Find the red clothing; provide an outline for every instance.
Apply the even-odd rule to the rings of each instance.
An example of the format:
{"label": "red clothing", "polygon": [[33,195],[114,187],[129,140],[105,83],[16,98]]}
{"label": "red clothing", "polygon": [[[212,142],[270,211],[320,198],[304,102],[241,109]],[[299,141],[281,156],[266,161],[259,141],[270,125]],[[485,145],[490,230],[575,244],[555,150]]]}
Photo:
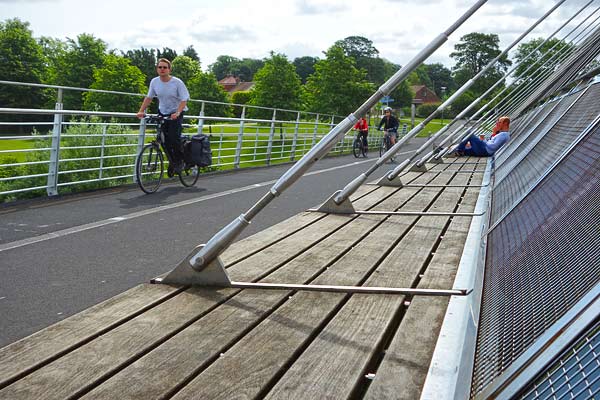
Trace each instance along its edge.
{"label": "red clothing", "polygon": [[354,129],[357,129],[361,131],[368,131],[368,124],[365,118],[362,118],[355,124]]}

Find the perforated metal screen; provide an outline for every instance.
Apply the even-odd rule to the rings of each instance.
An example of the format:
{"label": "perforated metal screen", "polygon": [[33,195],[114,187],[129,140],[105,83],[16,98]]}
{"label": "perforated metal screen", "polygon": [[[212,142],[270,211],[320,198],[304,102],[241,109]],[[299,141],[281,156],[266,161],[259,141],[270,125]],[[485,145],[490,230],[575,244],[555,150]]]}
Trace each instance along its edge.
{"label": "perforated metal screen", "polygon": [[[491,214],[491,225],[493,225],[523,197],[532,186],[548,169],[555,161],[591,123],[600,113],[600,84],[595,84],[590,87],[558,122],[538,141],[530,140],[525,147],[526,156],[521,158],[518,162],[505,162],[510,165],[508,169],[503,166],[498,166],[496,174]],[[519,157],[513,154],[514,159]]]}
{"label": "perforated metal screen", "polygon": [[600,124],[597,125],[578,144],[489,234],[485,270],[485,274],[471,394],[475,397],[497,378],[533,343],[599,281],[600,277],[600,163]]}
{"label": "perforated metal screen", "polygon": [[587,332],[572,346],[566,351],[530,385],[516,399],[526,400],[567,399],[583,400],[588,399],[597,399],[600,394],[600,324],[598,320],[595,325]]}

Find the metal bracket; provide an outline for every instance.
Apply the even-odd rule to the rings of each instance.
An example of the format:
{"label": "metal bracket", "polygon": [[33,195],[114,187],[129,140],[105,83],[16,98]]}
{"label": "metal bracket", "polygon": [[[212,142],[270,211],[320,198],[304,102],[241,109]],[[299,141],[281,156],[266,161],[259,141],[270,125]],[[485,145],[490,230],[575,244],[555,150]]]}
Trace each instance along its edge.
{"label": "metal bracket", "polygon": [[337,204],[334,199],[341,191],[340,189],[332,194],[332,196],[316,209],[312,209],[308,211],[317,211],[325,213],[340,214],[354,214],[355,210],[351,201],[347,197],[341,204]]}
{"label": "metal bracket", "polygon": [[382,186],[396,187],[400,188],[404,187],[404,185],[401,180],[400,176],[396,176],[394,179],[390,180],[384,175],[384,176],[374,183],[375,185]]}
{"label": "metal bracket", "polygon": [[190,264],[190,260],[205,244],[201,244],[194,249],[180,264],[163,278],[155,278],[151,283],[157,283],[181,285],[231,287],[231,281],[226,271],[222,262],[219,257],[209,263],[206,267],[199,271],[195,270]]}
{"label": "metal bracket", "polygon": [[409,170],[411,172],[427,172],[428,170],[428,169],[425,164],[419,166],[415,163],[416,164],[413,164]]}

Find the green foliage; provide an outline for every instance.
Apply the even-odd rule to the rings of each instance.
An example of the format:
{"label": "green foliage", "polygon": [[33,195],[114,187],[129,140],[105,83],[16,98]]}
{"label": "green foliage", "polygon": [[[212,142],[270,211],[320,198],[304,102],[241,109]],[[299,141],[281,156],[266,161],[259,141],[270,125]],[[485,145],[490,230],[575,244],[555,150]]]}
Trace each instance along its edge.
{"label": "green foliage", "polygon": [[[249,103],[252,97],[251,91],[239,91],[233,93],[231,97],[231,103],[236,104],[244,105]],[[242,107],[238,106],[233,107],[234,116],[240,119],[242,111]]]}
{"label": "green foliage", "polygon": [[[495,58],[502,53],[499,49],[499,37],[495,34],[486,34],[474,32],[461,37],[461,42],[455,45],[455,51],[449,55],[457,61],[454,67],[454,78],[458,86],[461,86],[480,72]],[[470,90],[476,94],[480,95],[501,78],[512,63],[504,54],[491,68],[472,85]]]}
{"label": "green foliage", "polygon": [[293,63],[296,69],[296,72],[300,78],[302,84],[305,84],[309,76],[314,73],[315,69],[314,66],[319,59],[318,57],[304,56],[302,57],[298,57],[294,59]]}
{"label": "green foliage", "polygon": [[546,40],[540,37],[519,45],[515,54],[515,60],[519,65],[515,71],[515,76],[519,78],[519,82],[523,82],[524,79],[535,79],[541,75],[547,76],[550,72],[554,70],[554,66],[557,61],[561,59],[559,54],[567,54],[574,49],[574,45],[565,42],[565,41],[553,38],[542,44]]}
{"label": "green foliage", "polygon": [[429,76],[427,67],[423,64],[421,64],[410,74],[407,80],[411,86],[418,85],[424,85],[431,89],[433,84]]}
{"label": "green foliage", "polygon": [[416,107],[416,116],[423,118],[425,118],[432,114],[432,113],[436,111],[440,104],[441,103],[432,103],[430,104],[423,104]]}
{"label": "green foliage", "polygon": [[[290,63],[285,55],[272,53],[270,58],[266,60],[265,65],[256,73],[254,81],[255,85],[252,91],[252,96],[250,104],[257,106],[266,107],[288,109],[294,110],[300,108],[301,83],[299,77],[296,72],[294,65]],[[251,109],[251,115],[256,117],[265,118],[269,118],[273,115],[271,110]]]}
{"label": "green foliage", "polygon": [[452,77],[451,70],[447,68],[440,63],[435,63],[433,64],[425,64],[426,70],[432,85],[430,88],[441,98],[443,97],[442,88],[443,87],[447,88],[446,89],[443,94],[447,95],[456,89],[456,85]]}
{"label": "green foliage", "polygon": [[[215,77],[212,73],[204,73],[200,71],[189,80],[186,85],[190,94],[191,98],[228,103],[228,99],[227,94],[218,83]],[[205,115],[214,116],[222,116],[227,117],[232,115],[231,107],[229,105],[211,104],[205,104]],[[197,102],[188,102],[188,115],[199,115],[201,104]]]}
{"label": "green foliage", "polygon": [[177,56],[177,52],[174,50],[167,47],[164,47],[162,50],[156,49],[156,54],[157,60],[161,58],[164,58],[170,60],[168,61],[173,61]]}
{"label": "green foliage", "polygon": [[[45,73],[45,61],[41,46],[34,39],[27,23],[22,22],[18,19],[10,19],[0,25],[0,62],[2,66],[2,80],[35,83],[42,83]],[[45,102],[42,89],[22,86],[4,86],[0,92],[0,104],[4,107],[27,108],[37,108],[42,106]]]}
{"label": "green foliage", "polygon": [[199,62],[187,56],[178,56],[172,60],[172,75],[177,77],[185,83],[189,82],[194,76],[201,72],[201,67]]}
{"label": "green foliage", "polygon": [[[457,115],[461,112],[473,102],[473,101],[479,96],[472,91],[468,90],[465,92],[454,101],[450,107],[452,114]],[[475,106],[466,116],[472,115],[477,109]],[[481,103],[480,107],[483,105]]]}
{"label": "green foliage", "polygon": [[242,80],[240,81],[249,82],[253,81],[254,75],[264,64],[264,61],[250,58],[239,59],[228,55],[222,55],[217,58],[216,62],[209,66],[209,69],[216,77],[218,81],[229,75],[236,76]]}
{"label": "green foliage", "polygon": [[326,58],[315,63],[315,73],[309,77],[306,85],[305,100],[308,109],[315,112],[345,115],[352,112],[374,92],[374,87],[366,81],[366,73],[356,68],[354,60],[344,54],[343,48],[333,45],[326,53]]}
{"label": "green foliage", "polygon": [[366,76],[368,81],[377,84],[381,84],[385,81],[386,71],[385,63],[383,59],[379,58],[379,51],[373,46],[373,42],[366,38],[359,36],[350,36],[345,39],[336,41],[334,44],[343,48],[346,55],[353,58],[355,60],[357,69],[364,69],[367,74]]}
{"label": "green foliage", "polygon": [[156,76],[156,67],[157,61],[156,54],[154,49],[147,49],[143,47],[139,49],[129,50],[122,54],[131,61],[131,65],[138,67],[144,75],[145,79],[145,87],[149,86],[151,79]]}
{"label": "green foliage", "polygon": [[[129,59],[111,54],[106,56],[102,67],[94,71],[94,81],[91,85],[91,89],[95,89],[135,93],[144,93],[146,89],[143,74],[137,67],[130,65]],[[138,108],[141,98],[133,96],[96,92],[87,92],[83,94],[85,99],[84,104],[85,109],[92,110],[99,109],[104,111],[117,112],[133,112]]]}
{"label": "green foliage", "polygon": [[199,63],[200,63],[200,59],[197,52],[194,48],[193,45],[189,45],[183,52],[183,56],[186,56]]}
{"label": "green foliage", "polygon": [[408,82],[403,80],[390,95],[394,100],[393,104],[390,104],[395,108],[405,107],[409,107],[412,103],[414,97],[414,93],[410,88]]}

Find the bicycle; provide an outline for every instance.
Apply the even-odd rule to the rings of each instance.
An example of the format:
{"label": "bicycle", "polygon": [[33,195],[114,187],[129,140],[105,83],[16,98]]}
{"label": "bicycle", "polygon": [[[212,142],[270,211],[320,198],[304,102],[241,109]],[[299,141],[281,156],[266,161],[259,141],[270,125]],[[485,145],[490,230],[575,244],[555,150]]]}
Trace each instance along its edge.
{"label": "bicycle", "polygon": [[[156,124],[156,138],[144,146],[137,156],[136,161],[136,174],[137,182],[141,190],[148,194],[156,192],[160,186],[163,177],[164,169],[164,160],[163,151],[166,155],[170,166],[174,164],[164,146],[165,134],[163,130],[166,121],[171,119],[170,118],[158,115],[144,117],[147,123]],[[199,175],[198,167],[194,165],[185,164],[184,168],[177,173],[180,181],[186,187],[194,186],[198,179]],[[188,138],[183,137],[181,143],[182,149]]]}
{"label": "bicycle", "polygon": [[355,138],[353,142],[353,154],[355,158],[359,158],[362,153],[362,157],[367,157],[368,147],[366,143],[366,138],[365,138],[361,135],[361,131],[358,131]]}
{"label": "bicycle", "polygon": [[[393,146],[392,143],[390,135],[394,134],[397,132],[390,130],[384,130],[384,135],[382,138],[380,145],[380,157],[385,153]],[[394,162],[394,157],[391,157],[389,161]]]}

